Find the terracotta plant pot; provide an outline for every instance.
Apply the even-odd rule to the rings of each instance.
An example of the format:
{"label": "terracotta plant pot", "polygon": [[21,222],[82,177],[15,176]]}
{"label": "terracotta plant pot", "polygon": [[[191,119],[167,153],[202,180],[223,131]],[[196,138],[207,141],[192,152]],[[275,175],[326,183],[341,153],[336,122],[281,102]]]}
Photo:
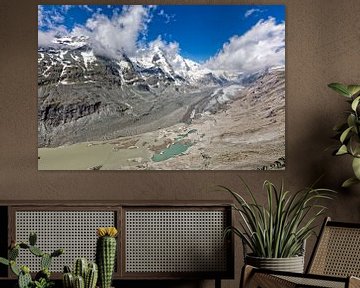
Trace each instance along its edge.
{"label": "terracotta plant pot", "polygon": [[286,258],[267,258],[257,257],[249,255],[246,255],[245,259],[245,263],[252,266],[259,268],[272,270],[277,271],[295,272],[299,273],[303,273],[304,271],[304,256],[298,256]]}

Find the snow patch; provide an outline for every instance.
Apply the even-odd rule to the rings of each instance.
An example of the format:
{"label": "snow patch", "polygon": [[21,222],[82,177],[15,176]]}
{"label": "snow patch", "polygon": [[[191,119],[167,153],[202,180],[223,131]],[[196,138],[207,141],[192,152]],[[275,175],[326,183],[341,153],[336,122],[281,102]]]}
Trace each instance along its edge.
{"label": "snow patch", "polygon": [[94,56],[93,51],[89,50],[91,51],[81,52],[81,54],[83,58],[86,69],[88,69],[89,62],[90,63],[94,62],[96,61],[96,57]]}

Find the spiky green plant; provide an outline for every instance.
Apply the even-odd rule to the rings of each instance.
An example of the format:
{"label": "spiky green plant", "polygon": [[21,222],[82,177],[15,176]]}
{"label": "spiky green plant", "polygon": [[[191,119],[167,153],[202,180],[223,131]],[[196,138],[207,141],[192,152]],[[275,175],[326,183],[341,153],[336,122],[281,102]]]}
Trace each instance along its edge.
{"label": "spiky green plant", "polygon": [[318,204],[318,200],[325,199],[331,199],[334,191],[327,189],[322,189],[306,188],[292,194],[284,189],[283,182],[279,190],[269,181],[265,181],[264,185],[267,195],[267,205],[263,207],[256,199],[254,194],[246,183],[242,180],[244,184],[246,193],[250,196],[251,201],[247,201],[238,193],[224,186],[219,186],[228,192],[235,198],[236,202],[232,207],[240,214],[240,228],[233,226],[226,229],[225,234],[232,232],[243,240],[243,243],[249,247],[253,256],[269,258],[286,258],[301,255],[302,249],[304,242],[314,232],[316,219],[325,212],[326,207]]}
{"label": "spiky green plant", "polygon": [[[52,286],[53,282],[50,281],[50,272],[49,270],[53,257],[57,257],[64,253],[63,249],[58,249],[51,253],[52,254],[44,253],[40,248],[36,247],[37,237],[35,233],[30,233],[29,239],[29,243],[19,242],[21,243],[12,242],[8,252],[8,259],[0,257],[0,263],[5,265],[10,266],[11,271],[18,277],[18,288],[47,288]],[[35,276],[34,281],[32,280],[29,267],[25,266],[20,267],[16,262],[16,260],[19,255],[19,250],[22,249],[27,250],[34,255],[41,258],[41,262],[40,263],[41,269]]]}
{"label": "spiky green plant", "polygon": [[69,266],[64,266],[63,277],[62,276],[63,282],[63,288],[77,288],[77,286],[84,286],[84,288],[95,288],[97,283],[98,275],[98,269],[97,264],[92,262],[88,263],[87,259],[83,258],[77,258],[74,264],[74,270],[72,274],[71,270]]}
{"label": "spiky green plant", "polygon": [[359,104],[360,100],[360,85],[345,85],[338,83],[332,83],[327,86],[332,89],[341,95],[347,98],[347,102],[350,104],[351,108],[347,113],[347,120],[343,123],[334,127],[334,131],[336,131],[340,144],[338,148],[334,151],[334,155],[338,156],[347,154],[353,156],[352,163],[352,168],[354,173],[354,177],[352,177],[343,182],[342,187],[348,187],[354,184],[360,183],[360,108]]}
{"label": "spiky green plant", "polygon": [[102,227],[97,229],[97,235],[100,237],[97,239],[96,256],[96,260],[99,270],[99,284],[100,288],[110,288],[111,286],[112,276],[114,269],[116,254],[116,241],[117,231],[115,227]]}

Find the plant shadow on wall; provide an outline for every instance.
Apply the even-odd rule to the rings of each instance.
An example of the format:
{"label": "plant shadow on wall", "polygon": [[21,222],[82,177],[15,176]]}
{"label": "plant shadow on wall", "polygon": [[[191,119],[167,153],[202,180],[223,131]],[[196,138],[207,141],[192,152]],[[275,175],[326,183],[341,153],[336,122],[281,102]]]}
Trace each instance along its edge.
{"label": "plant shadow on wall", "polygon": [[324,200],[329,200],[333,198],[335,191],[329,189],[309,187],[305,188],[293,193],[285,189],[282,182],[280,189],[268,180],[264,181],[264,186],[267,196],[267,203],[264,205],[258,201],[247,184],[241,179],[245,188],[245,194],[249,196],[252,201],[247,201],[242,195],[224,186],[220,186],[221,189],[229,193],[234,197],[235,201],[233,208],[238,214],[240,219],[237,227],[233,226],[228,228],[225,234],[232,232],[242,240],[244,248],[248,248],[252,253],[246,253],[246,249],[244,249],[244,257],[245,263],[256,267],[275,270],[303,273],[304,267],[304,249],[306,241],[310,236],[314,234],[317,227],[317,220],[324,215],[327,208],[321,202]]}

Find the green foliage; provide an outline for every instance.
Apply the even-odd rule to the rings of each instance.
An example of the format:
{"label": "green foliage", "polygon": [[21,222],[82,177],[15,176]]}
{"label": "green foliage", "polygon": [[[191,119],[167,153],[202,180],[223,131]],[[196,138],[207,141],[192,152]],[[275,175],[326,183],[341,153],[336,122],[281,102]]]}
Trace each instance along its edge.
{"label": "green foliage", "polygon": [[32,288],[50,288],[54,286],[54,282],[50,282],[46,279],[44,278],[39,279],[38,281],[34,281],[33,284]]}
{"label": "green foliage", "polygon": [[224,190],[230,193],[235,199],[237,203],[232,207],[240,214],[240,227],[230,227],[226,229],[225,234],[232,232],[243,240],[243,243],[249,247],[253,254],[253,256],[271,258],[286,258],[301,255],[303,245],[305,240],[309,238],[314,231],[316,219],[324,213],[326,207],[318,204],[318,200],[325,199],[331,199],[331,195],[334,191],[326,189],[305,188],[295,193],[290,193],[290,191],[284,191],[283,183],[278,190],[270,181],[264,181],[264,188],[267,194],[267,203],[266,207],[259,204],[255,198],[253,193],[243,180],[246,192],[251,198],[251,202],[246,201],[241,195],[226,187],[219,186]]}
{"label": "green foliage", "polygon": [[109,236],[102,236],[97,239],[96,256],[96,260],[99,270],[99,283],[101,288],[110,288],[112,280],[112,274],[113,274],[116,255],[116,238]]}
{"label": "green foliage", "polygon": [[98,275],[98,269],[97,264],[92,262],[88,263],[87,259],[83,258],[77,258],[74,264],[74,270],[72,274],[71,270],[69,266],[64,266],[64,271],[62,279],[63,279],[63,288],[95,288],[97,283]]}
{"label": "green foliage", "polygon": [[354,158],[352,166],[354,172],[354,176],[346,180],[342,185],[344,187],[348,187],[352,185],[360,183],[360,167],[359,160],[355,160],[360,158],[360,106],[359,108],[360,100],[360,85],[346,85],[338,83],[332,83],[327,86],[332,89],[341,95],[345,97],[347,101],[350,105],[350,109],[347,112],[347,117],[346,122],[342,123],[333,128],[337,132],[337,137],[339,140],[339,146],[334,153],[336,156],[349,154]]}
{"label": "green foliage", "polygon": [[[63,249],[59,249],[50,254],[42,252],[42,250],[35,246],[37,237],[35,233],[30,233],[29,240],[29,244],[22,242],[18,243],[12,242],[11,246],[8,252],[8,259],[0,257],[0,264],[6,265],[10,267],[12,271],[18,278],[18,288],[48,288],[53,286],[53,282],[50,279],[50,273],[49,269],[53,257],[59,256],[63,253]],[[41,258],[41,271],[38,272],[35,277],[35,280],[33,281],[30,274],[30,270],[28,266],[19,266],[16,262],[20,249],[27,250],[34,255]]]}

